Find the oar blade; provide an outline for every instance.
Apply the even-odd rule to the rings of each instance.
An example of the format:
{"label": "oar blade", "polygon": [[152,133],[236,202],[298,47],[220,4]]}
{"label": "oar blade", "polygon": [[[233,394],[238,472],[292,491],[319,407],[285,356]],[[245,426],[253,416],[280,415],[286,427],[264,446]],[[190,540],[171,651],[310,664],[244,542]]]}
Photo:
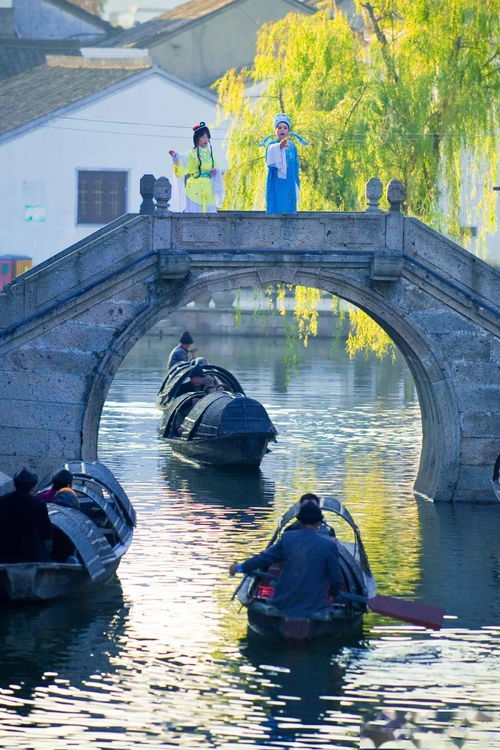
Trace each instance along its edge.
{"label": "oar blade", "polygon": [[445,611],[443,608],[437,607],[423,603],[405,600],[401,600],[393,597],[377,595],[367,600],[367,604],[370,609],[375,612],[389,617],[436,630],[441,628]]}

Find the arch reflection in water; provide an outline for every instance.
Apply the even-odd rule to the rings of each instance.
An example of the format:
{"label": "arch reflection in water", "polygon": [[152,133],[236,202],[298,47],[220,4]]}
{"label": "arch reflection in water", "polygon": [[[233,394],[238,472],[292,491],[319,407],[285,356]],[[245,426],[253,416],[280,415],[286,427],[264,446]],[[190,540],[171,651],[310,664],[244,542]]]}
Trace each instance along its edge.
{"label": "arch reflection in water", "polygon": [[41,685],[46,685],[55,678],[69,682],[73,687],[80,687],[91,675],[109,673],[114,670],[113,660],[119,655],[127,625],[128,608],[124,603],[120,582],[117,578],[91,596],[66,598],[43,605],[35,604],[11,605],[0,612],[0,641],[2,645],[2,660],[0,668],[0,691],[14,684],[22,688],[15,693],[19,703],[13,710],[24,715],[29,714],[31,704],[24,704]]}
{"label": "arch reflection in water", "polygon": [[257,506],[262,507],[270,504],[274,501],[275,486],[274,482],[267,478],[260,469],[222,468],[206,466],[197,466],[172,457],[163,464],[162,469],[165,480],[169,489],[173,491],[183,491],[189,494],[194,502],[201,502],[209,504],[215,503],[232,507]]}
{"label": "arch reflection in water", "polygon": [[484,626],[497,625],[500,621],[500,600],[498,593],[500,570],[500,507],[487,505],[433,504],[419,500],[417,504],[421,533],[421,571],[418,596],[434,604],[439,604],[445,608],[448,614],[456,616],[458,627],[476,628]]}

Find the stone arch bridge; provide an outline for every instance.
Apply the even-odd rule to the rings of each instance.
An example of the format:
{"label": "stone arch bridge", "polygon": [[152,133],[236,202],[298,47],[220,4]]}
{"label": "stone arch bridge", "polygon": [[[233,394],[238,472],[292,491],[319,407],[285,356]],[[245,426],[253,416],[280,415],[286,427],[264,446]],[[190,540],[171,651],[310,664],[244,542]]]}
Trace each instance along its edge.
{"label": "stone arch bridge", "polygon": [[373,317],[393,339],[404,356],[415,381],[422,413],[423,445],[415,492],[438,501],[488,502],[495,500],[489,481],[494,460],[500,449],[500,272],[414,218],[405,217],[399,209],[404,197],[400,183],[393,181],[388,188],[389,212],[379,211],[380,183],[376,178],[367,183],[368,210],[357,213],[302,213],[286,216],[271,216],[255,212],[221,212],[216,215],[171,214],[168,209],[170,187],[165,177],[155,182],[155,207],[146,177],[141,181],[143,200],[140,214],[127,214],[24,274],[0,294],[0,470],[10,475],[23,464],[43,473],[67,458],[96,459],[99,419],[110,384],[125,355],[155,322],[192,300],[217,292],[246,286],[286,283],[318,287],[352,302]]}

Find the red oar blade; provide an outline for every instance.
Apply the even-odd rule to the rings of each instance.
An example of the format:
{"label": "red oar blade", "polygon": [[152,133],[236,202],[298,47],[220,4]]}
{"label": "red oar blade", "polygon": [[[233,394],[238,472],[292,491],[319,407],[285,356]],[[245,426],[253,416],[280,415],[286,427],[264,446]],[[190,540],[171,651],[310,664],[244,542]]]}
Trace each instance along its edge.
{"label": "red oar blade", "polygon": [[437,630],[441,628],[445,611],[444,609],[430,605],[411,601],[398,599],[393,597],[377,595],[367,600],[368,607],[373,611],[386,616],[418,625]]}

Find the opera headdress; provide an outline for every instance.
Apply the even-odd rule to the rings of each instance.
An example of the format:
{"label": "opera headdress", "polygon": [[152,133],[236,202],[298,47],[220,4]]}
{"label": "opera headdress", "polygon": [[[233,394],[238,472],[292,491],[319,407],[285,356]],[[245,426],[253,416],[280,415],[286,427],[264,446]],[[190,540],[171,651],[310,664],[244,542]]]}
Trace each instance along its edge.
{"label": "opera headdress", "polygon": [[[288,136],[294,138],[303,145],[308,145],[308,142],[296,133],[291,131],[291,119],[287,114],[283,113],[279,113],[273,117],[273,126],[275,130],[280,123],[285,123],[288,127],[290,131]],[[258,146],[267,146],[270,141],[275,140],[276,136],[274,134],[266,137]]]}
{"label": "opera headdress", "polygon": [[201,121],[198,125],[193,126],[193,140],[195,147],[199,139],[204,134],[208,135],[209,140],[211,137],[210,131],[205,122]]}

